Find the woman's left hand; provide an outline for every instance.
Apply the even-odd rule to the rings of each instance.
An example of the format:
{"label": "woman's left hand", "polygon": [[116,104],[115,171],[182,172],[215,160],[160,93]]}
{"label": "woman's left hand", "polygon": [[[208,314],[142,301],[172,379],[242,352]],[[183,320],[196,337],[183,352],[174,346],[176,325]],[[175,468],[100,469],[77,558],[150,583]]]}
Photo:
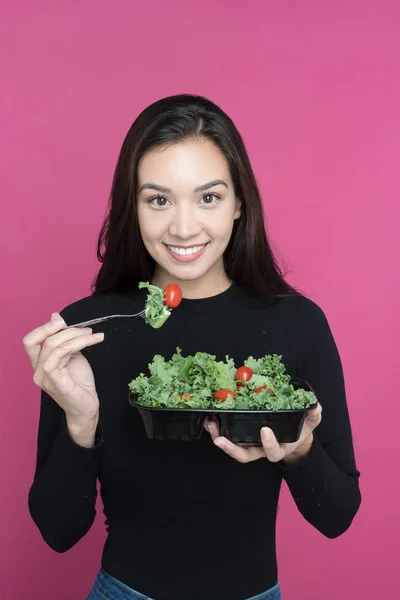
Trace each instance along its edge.
{"label": "woman's left hand", "polygon": [[318,426],[321,421],[321,416],[322,408],[319,403],[315,408],[308,411],[308,414],[304,422],[300,436],[297,442],[279,444],[272,430],[266,427],[262,428],[260,436],[262,445],[258,446],[243,444],[234,444],[224,437],[220,436],[219,428],[217,423],[207,418],[204,423],[204,427],[209,433],[215,445],[220,448],[226,453],[239,462],[244,463],[252,462],[261,458],[266,458],[272,462],[276,462],[283,461],[286,465],[294,464],[301,461],[308,453],[311,447],[313,440],[313,431]]}

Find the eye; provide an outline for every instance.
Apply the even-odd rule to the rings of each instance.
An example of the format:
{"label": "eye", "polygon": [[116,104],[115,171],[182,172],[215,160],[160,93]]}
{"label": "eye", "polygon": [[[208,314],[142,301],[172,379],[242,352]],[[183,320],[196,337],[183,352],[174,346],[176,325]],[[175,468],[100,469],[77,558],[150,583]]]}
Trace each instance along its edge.
{"label": "eye", "polygon": [[216,194],[206,193],[208,194],[203,195],[202,199],[201,200],[203,204],[210,205],[214,204],[220,200],[222,198]]}
{"label": "eye", "polygon": [[159,195],[158,195],[149,199],[148,202],[152,205],[156,207],[164,207],[168,205],[169,201],[166,197]]}

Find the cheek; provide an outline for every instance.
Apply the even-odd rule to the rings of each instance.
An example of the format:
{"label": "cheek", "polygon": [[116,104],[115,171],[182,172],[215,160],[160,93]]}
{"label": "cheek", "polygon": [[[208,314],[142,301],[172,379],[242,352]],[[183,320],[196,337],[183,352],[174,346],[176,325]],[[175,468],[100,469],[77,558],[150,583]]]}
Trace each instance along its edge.
{"label": "cheek", "polygon": [[162,231],[163,228],[162,221],[159,216],[148,210],[147,212],[145,208],[138,210],[138,219],[141,236],[144,241],[152,241],[158,237]]}
{"label": "cheek", "polygon": [[231,235],[232,229],[234,224],[234,220],[233,216],[232,211],[225,211],[215,212],[213,215],[211,210],[209,216],[208,214],[207,223],[206,227],[214,239],[219,239],[224,240],[226,237]]}

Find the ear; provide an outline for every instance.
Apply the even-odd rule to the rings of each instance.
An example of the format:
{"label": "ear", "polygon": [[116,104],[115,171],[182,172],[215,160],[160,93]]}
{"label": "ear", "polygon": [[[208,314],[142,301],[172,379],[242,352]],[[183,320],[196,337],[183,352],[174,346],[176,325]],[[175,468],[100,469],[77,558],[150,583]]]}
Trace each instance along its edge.
{"label": "ear", "polygon": [[240,198],[236,198],[236,206],[234,215],[234,219],[237,220],[241,215],[241,210],[242,202],[238,199]]}

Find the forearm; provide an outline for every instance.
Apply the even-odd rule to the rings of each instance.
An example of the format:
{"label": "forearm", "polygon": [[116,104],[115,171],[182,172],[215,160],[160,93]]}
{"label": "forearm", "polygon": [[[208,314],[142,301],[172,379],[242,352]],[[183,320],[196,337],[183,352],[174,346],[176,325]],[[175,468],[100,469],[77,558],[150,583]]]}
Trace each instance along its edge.
{"label": "forearm", "polygon": [[303,459],[293,464],[282,464],[283,476],[287,484],[299,510],[306,520],[327,537],[334,538],[345,532],[351,524],[361,502],[361,496],[358,481],[358,472],[347,473],[335,464],[321,446],[318,438],[315,434],[310,450]]}
{"label": "forearm", "polygon": [[[29,493],[29,509],[32,517],[47,544],[58,552],[66,551],[79,541],[89,530],[94,520],[95,514],[98,450],[94,448],[95,434],[94,423],[89,427],[78,427],[76,423],[68,425],[65,419],[54,441],[51,453],[42,469],[37,473]],[[84,444],[92,444],[86,448]],[[72,436],[69,430],[71,426]]]}

